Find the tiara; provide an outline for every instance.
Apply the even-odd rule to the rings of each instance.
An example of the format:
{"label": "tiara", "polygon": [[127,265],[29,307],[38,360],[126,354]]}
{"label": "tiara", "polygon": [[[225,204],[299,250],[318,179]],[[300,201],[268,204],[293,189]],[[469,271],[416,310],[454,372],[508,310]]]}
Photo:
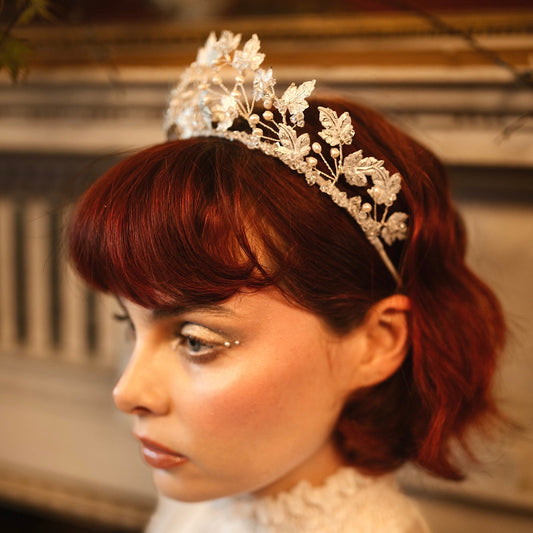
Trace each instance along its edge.
{"label": "tiara", "polygon": [[[164,117],[164,128],[169,139],[213,136],[239,141],[251,149],[257,149],[280,160],[291,169],[304,175],[308,185],[315,185],[354,218],[397,282],[401,278],[386,252],[384,244],[390,245],[396,240],[404,240],[407,236],[407,214],[397,211],[389,213],[401,187],[400,173],[389,174],[382,161],[365,155],[359,150],[345,155],[342,148],[351,144],[355,133],[349,113],[345,112],[339,116],[332,108],[318,107],[320,122],[324,129],[318,133],[324,142],[311,142],[308,133],[298,134],[298,130],[305,126],[304,111],[310,106],[306,100],[314,90],[315,80],[290,85],[280,97],[276,96],[272,69],[260,68],[266,56],[260,52],[260,41],[255,33],[239,50],[242,35],[224,31],[218,39],[214,33],[210,34],[205,44],[198,52],[196,60],[183,73],[170,95],[169,105]],[[342,176],[346,185],[367,189],[365,201],[358,195],[349,195],[337,186]],[[249,128],[238,130],[231,129],[237,118],[244,119]],[[264,109],[260,116],[255,110],[260,101]]]}

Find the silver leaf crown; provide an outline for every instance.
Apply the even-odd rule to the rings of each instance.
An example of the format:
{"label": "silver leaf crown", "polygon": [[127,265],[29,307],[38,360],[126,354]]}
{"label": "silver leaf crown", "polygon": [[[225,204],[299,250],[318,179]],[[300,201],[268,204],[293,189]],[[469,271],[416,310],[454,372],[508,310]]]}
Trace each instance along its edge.
{"label": "silver leaf crown", "polygon": [[[210,34],[204,46],[199,51],[195,62],[183,72],[179,82],[171,92],[169,105],[165,115],[164,127],[169,139],[214,136],[242,142],[250,149],[257,149],[280,160],[291,169],[304,175],[309,185],[318,185],[321,191],[329,195],[334,203],[345,209],[355,219],[394,277],[399,283],[399,274],[386,252],[384,244],[390,245],[396,240],[404,240],[407,236],[407,214],[399,211],[389,212],[401,188],[401,176],[397,173],[390,175],[382,161],[370,156],[365,157],[361,150],[344,155],[343,146],[351,145],[354,134],[351,118],[347,111],[339,115],[330,108],[318,107],[320,124],[325,128],[318,133],[325,143],[311,142],[308,133],[298,134],[297,130],[305,125],[304,112],[309,106],[306,100],[314,90],[315,80],[305,82],[299,85],[292,83],[279,98],[275,93],[275,80],[272,70],[260,68],[266,56],[260,51],[260,41],[255,33],[239,50],[241,36],[225,30],[218,39],[214,33]],[[360,195],[349,196],[336,185],[341,177],[352,187],[367,187],[366,192],[372,202],[363,201]],[[251,129],[234,131],[230,129],[238,117],[242,117]],[[260,101],[265,109],[260,116],[254,109]],[[318,157],[324,163],[318,167]]]}

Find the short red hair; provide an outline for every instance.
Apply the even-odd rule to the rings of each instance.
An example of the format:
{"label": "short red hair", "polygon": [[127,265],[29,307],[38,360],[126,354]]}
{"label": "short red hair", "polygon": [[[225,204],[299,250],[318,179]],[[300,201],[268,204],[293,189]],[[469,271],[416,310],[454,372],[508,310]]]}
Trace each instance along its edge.
{"label": "short red hair", "polygon": [[[303,178],[273,158],[234,142],[211,138],[172,141],[148,149],[122,161],[98,180],[79,201],[70,230],[70,254],[81,275],[96,289],[120,295],[148,308],[175,308],[187,304],[207,304],[223,301],[244,288],[279,287],[293,302],[319,315],[334,331],[344,332],[357,325],[372,304],[398,291],[395,281],[354,220],[315,187],[309,187]],[[464,265],[465,232],[451,201],[444,167],[429,151],[367,108],[342,101],[315,101],[306,113],[309,132],[315,136],[320,124],[311,122],[318,104],[350,113],[357,132],[352,148],[384,160],[389,172],[399,171],[403,178],[402,192],[394,209],[409,212],[409,240],[388,250],[403,279],[401,289],[413,302],[410,315],[411,349],[400,369],[387,380],[371,388],[356,391],[342,410],[335,434],[339,448],[347,460],[360,469],[376,474],[388,471],[411,459],[438,476],[453,479],[462,477],[449,448],[453,440],[465,444],[466,430],[497,413],[491,396],[491,381],[504,339],[505,328],[500,305],[491,291]]]}

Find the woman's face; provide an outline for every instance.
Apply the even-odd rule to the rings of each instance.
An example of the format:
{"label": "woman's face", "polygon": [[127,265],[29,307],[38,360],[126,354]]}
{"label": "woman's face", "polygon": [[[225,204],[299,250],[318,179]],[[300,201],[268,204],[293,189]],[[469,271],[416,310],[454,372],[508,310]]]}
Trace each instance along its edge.
{"label": "woman's face", "polygon": [[140,439],[143,455],[154,470],[154,480],[159,490],[168,497],[184,501],[198,501],[247,492],[266,494],[287,489],[303,478],[318,483],[343,463],[333,444],[331,435],[346,397],[354,383],[354,359],[343,351],[343,340],[332,332],[313,314],[289,304],[276,290],[269,289],[237,295],[220,305],[204,308],[184,309],[171,314],[146,309],[127,301],[122,302],[135,329],[135,347],[128,365],[114,391],[115,402],[120,409],[135,416],[134,434]]}

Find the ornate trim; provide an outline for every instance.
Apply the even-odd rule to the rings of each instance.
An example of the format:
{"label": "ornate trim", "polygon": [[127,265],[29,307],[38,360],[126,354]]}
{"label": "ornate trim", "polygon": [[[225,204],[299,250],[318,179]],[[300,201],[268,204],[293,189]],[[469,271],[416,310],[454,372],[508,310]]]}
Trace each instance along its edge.
{"label": "ornate trim", "polygon": [[[185,66],[210,30],[219,31],[228,27],[243,34],[260,33],[273,65],[291,64],[294,57],[298,57],[300,64],[331,65],[333,50],[340,54],[334,64],[357,63],[365,59],[349,52],[349,44],[361,39],[372,42],[379,38],[379,44],[372,53],[371,64],[433,64],[440,59],[449,57],[449,50],[442,48],[438,40],[458,35],[436,26],[422,16],[401,13],[379,14],[341,16],[269,17],[226,20],[209,24],[201,23],[184,24],[172,23],[152,25],[125,25],[69,28],[47,27],[22,28],[16,35],[29,41],[34,49],[30,67],[100,65],[125,66],[140,65],[161,66]],[[506,10],[466,14],[448,14],[438,16],[444,25],[476,36],[529,35],[533,32],[533,9],[513,12]],[[413,49],[399,49],[395,44],[401,39],[431,37],[435,45],[427,44],[423,54],[413,54]],[[531,47],[526,44],[513,59],[527,66]],[[467,55],[463,58],[458,50],[453,51],[454,60],[468,64],[478,59]],[[505,47],[494,51],[501,53],[509,52]],[[327,59],[320,52],[328,47]],[[287,42],[292,46],[287,51]]]}

